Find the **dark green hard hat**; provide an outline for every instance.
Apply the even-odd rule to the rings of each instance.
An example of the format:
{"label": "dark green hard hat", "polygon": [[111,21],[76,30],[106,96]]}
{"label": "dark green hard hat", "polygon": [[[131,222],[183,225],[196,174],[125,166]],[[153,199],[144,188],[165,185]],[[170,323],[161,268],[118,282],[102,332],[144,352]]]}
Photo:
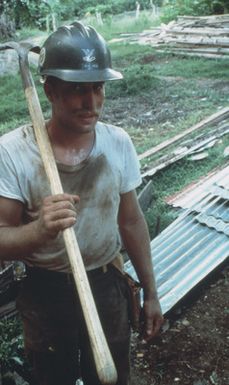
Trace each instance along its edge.
{"label": "dark green hard hat", "polygon": [[112,69],[110,51],[103,37],[91,26],[85,26],[79,22],[74,22],[74,23],[60,27],[48,37],[41,49],[39,60],[38,69],[40,75],[44,77],[49,76],[53,76],[61,79],[65,81],[78,82],[92,82],[122,79],[122,74]]}

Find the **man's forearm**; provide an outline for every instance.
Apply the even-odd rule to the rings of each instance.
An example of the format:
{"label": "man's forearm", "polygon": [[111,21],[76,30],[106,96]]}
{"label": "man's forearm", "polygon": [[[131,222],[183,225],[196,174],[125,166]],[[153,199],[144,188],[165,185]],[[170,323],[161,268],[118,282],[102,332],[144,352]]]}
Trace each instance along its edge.
{"label": "man's forearm", "polygon": [[39,235],[37,229],[36,222],[32,222],[26,225],[22,225],[15,227],[0,227],[0,260],[19,260],[25,257],[38,248],[42,243],[40,239],[39,240]]}
{"label": "man's forearm", "polygon": [[144,289],[144,297],[150,297],[157,296],[157,294],[153,269],[150,246],[150,240],[147,225],[142,214],[134,221],[125,225],[120,228],[120,231],[124,245],[135,269],[138,277]]}

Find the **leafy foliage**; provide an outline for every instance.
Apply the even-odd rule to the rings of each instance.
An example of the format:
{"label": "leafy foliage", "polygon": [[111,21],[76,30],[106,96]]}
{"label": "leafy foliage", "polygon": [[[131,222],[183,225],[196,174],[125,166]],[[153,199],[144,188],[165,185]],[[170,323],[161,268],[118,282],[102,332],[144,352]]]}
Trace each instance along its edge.
{"label": "leafy foliage", "polygon": [[[10,17],[11,21],[14,21],[17,29],[30,26],[33,27],[39,27],[41,30],[45,25],[46,17],[51,14],[55,14],[59,21],[65,19],[72,19],[76,17],[82,17],[86,14],[94,14],[99,11],[103,15],[116,14],[137,9],[136,8],[136,0],[109,0],[105,1],[91,0],[66,0],[62,1],[58,0],[42,0],[38,1],[34,0],[3,0],[0,5],[0,15],[4,13]],[[146,0],[140,1],[141,9],[150,9],[150,1]],[[162,0],[154,0],[154,4],[161,5]]]}
{"label": "leafy foliage", "polygon": [[221,14],[227,11],[229,7],[228,0],[194,0],[196,1],[190,0],[169,0],[166,5],[163,9],[163,14],[161,18],[165,22],[176,19],[177,15],[189,15],[196,16],[209,15],[217,13],[217,14]]}
{"label": "leafy foliage", "polygon": [[0,321],[0,359],[2,371],[6,371],[10,369],[15,365],[22,365],[23,363],[21,355],[23,348],[23,338],[22,334],[21,323],[16,319],[4,320],[4,319]]}
{"label": "leafy foliage", "polygon": [[38,1],[32,0],[3,0],[0,6],[0,14],[4,13],[9,16],[10,16],[11,20],[14,20],[17,29],[30,26],[31,27],[38,27],[42,29],[44,27],[46,18],[50,14],[55,14],[60,19],[73,14],[74,12],[74,2],[67,0],[62,1],[58,0],[42,0]]}
{"label": "leafy foliage", "polygon": [[[0,4],[0,15],[3,14],[9,16],[11,21],[15,23],[17,29],[30,26],[44,28],[47,16],[51,14],[56,16],[59,21],[65,19],[72,19],[76,17],[82,17],[86,14],[94,14],[99,11],[102,15],[111,15],[122,13],[128,11],[132,11],[136,9],[136,0],[78,0],[38,0],[3,0]],[[205,15],[215,13],[222,13],[228,11],[228,0],[168,0],[164,8],[163,22],[176,18],[177,15]],[[163,0],[155,0],[151,1],[147,0],[141,0],[140,3],[141,9],[150,9],[153,4],[157,6],[163,6]]]}
{"label": "leafy foliage", "polygon": [[[88,12],[93,13],[97,11],[102,13],[103,14],[118,14],[123,12],[135,10],[136,8],[136,1],[134,0],[109,0],[105,1],[87,0],[85,1],[81,0],[74,3],[76,3],[75,7],[76,15],[81,15],[81,16]],[[141,2],[140,0],[141,9],[149,9],[150,7],[150,2],[147,0],[142,0]],[[153,3],[157,5],[162,5],[162,1],[158,0],[157,0]]]}

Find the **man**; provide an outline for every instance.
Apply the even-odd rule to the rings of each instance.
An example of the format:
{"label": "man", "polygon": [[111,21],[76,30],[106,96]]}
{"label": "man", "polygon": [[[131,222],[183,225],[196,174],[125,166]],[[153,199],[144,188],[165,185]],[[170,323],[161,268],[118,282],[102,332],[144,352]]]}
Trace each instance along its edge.
{"label": "man", "polygon": [[73,226],[75,231],[99,314],[118,373],[118,385],[129,385],[129,356],[130,334],[127,287],[123,277],[114,265],[120,250],[120,234],[144,291],[144,339],[148,341],[157,333],[162,322],[162,316],[156,290],[150,253],[150,245],[147,227],[136,197],[135,188],[140,185],[141,180],[136,153],[129,137],[122,129],[98,122],[104,103],[104,81],[123,78],[121,74],[111,68],[110,52],[103,38],[92,28],[78,22],[61,27],[46,40],[40,54],[39,71],[44,83],[44,90],[52,108],[52,114],[46,125],[65,193],[52,197],[32,129],[28,124],[3,136],[0,141],[0,258],[5,259],[23,260],[27,266],[27,275],[18,299],[18,305],[22,318],[24,330],[25,348],[34,371],[37,385],[73,385],[78,377],[82,377],[85,385],[99,385],[80,305],[70,271],[62,234],[63,229]]}

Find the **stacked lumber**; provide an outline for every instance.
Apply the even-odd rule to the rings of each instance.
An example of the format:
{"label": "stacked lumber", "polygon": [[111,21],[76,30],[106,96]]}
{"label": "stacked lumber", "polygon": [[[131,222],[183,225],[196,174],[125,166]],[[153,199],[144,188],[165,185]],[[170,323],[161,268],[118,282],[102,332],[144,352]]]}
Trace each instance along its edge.
{"label": "stacked lumber", "polygon": [[186,16],[178,17],[177,21],[172,21],[167,25],[161,24],[161,31],[159,35],[157,35],[157,39],[153,39],[152,44],[160,48],[162,47],[167,49],[167,51],[178,54],[211,58],[229,58],[229,14],[219,15],[203,17],[196,17]]}
{"label": "stacked lumber", "polygon": [[113,41],[127,41],[144,45],[150,45],[155,48],[160,52],[170,52],[182,55],[196,56],[210,58],[229,58],[229,14],[219,15],[201,17],[183,16],[178,17],[176,21],[171,21],[168,25],[162,24],[156,28],[144,31],[138,34],[134,33],[121,34],[119,39],[113,39]]}

